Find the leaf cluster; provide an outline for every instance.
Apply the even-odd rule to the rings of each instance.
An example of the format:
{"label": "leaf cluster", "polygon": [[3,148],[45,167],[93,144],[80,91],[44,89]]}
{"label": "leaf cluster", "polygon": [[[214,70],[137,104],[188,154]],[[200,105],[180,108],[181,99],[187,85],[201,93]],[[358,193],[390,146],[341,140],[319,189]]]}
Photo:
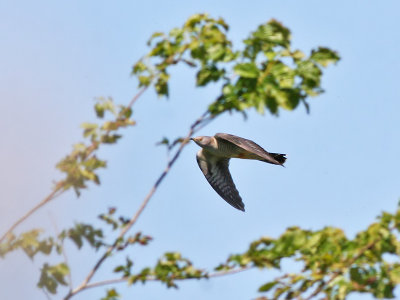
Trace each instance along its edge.
{"label": "leaf cluster", "polygon": [[345,299],[347,295],[353,292],[368,293],[378,298],[394,298],[393,290],[400,281],[400,265],[397,261],[392,262],[386,258],[388,254],[400,256],[400,242],[399,238],[400,224],[400,209],[394,214],[384,213],[379,217],[377,222],[370,225],[366,230],[359,233],[352,239],[347,238],[342,229],[329,227],[315,231],[304,230],[297,227],[288,228],[286,232],[276,239],[265,237],[253,242],[245,253],[230,256],[226,263],[219,266],[217,270],[221,271],[244,267],[271,268],[280,269],[282,260],[286,258],[291,258],[303,267],[300,273],[289,273],[266,283],[259,288],[260,292],[267,293],[261,299],[307,299],[324,294],[327,299]]}
{"label": "leaf cluster", "polygon": [[38,229],[34,229],[23,233],[18,236],[11,234],[7,236],[7,240],[3,243],[0,243],[0,257],[4,257],[9,252],[19,249],[23,250],[28,257],[32,259],[36,254],[41,253],[49,256],[54,246],[60,254],[60,245],[52,238],[44,239],[40,239],[40,235],[42,230]]}
{"label": "leaf cluster", "polygon": [[[45,238],[41,237],[42,231],[37,229],[22,233],[18,237],[12,234],[8,236],[6,241],[0,244],[0,256],[3,257],[8,253],[19,249],[23,250],[29,258],[34,259],[35,256],[39,254],[45,255],[56,254],[60,256],[64,250],[64,241],[69,240],[73,242],[79,250],[83,245],[83,241],[96,250],[105,245],[103,233],[101,229],[95,229],[91,224],[77,223],[72,227],[63,231],[55,237],[49,237]],[[41,269],[38,287],[44,289],[52,294],[56,294],[58,285],[67,285],[67,279],[65,278],[69,273],[69,268],[66,261],[55,265],[44,264]]]}
{"label": "leaf cluster", "polygon": [[164,256],[159,259],[156,265],[152,268],[145,268],[137,274],[131,275],[129,273],[128,282],[129,284],[133,284],[139,281],[143,283],[149,280],[155,281],[153,280],[159,281],[165,284],[169,288],[173,287],[174,288],[178,287],[176,283],[177,280],[192,279],[199,279],[208,277],[207,273],[203,270],[194,267],[192,263],[189,259],[185,258],[178,252],[166,252]]}
{"label": "leaf cluster", "polygon": [[67,284],[65,277],[69,274],[69,267],[65,263],[61,263],[53,266],[49,266],[46,262],[41,270],[41,274],[40,279],[37,285],[39,288],[43,288],[52,294],[56,294],[58,285],[62,285],[66,286]]}
{"label": "leaf cluster", "polygon": [[175,28],[167,34],[159,32],[153,34],[148,43],[152,48],[148,54],[134,65],[133,74],[137,76],[139,81],[139,86],[150,86],[153,81],[156,93],[160,96],[169,96],[168,84],[170,77],[168,70],[170,66],[182,63],[196,69],[196,86],[205,86],[212,82],[222,81],[221,94],[210,105],[208,109],[211,114],[215,116],[227,111],[236,111],[244,113],[251,108],[255,108],[261,114],[266,109],[273,114],[278,114],[278,108],[294,110],[301,101],[308,108],[307,97],[317,95],[323,92],[321,85],[322,69],[332,63],[336,63],[339,59],[338,53],[325,47],[320,47],[311,51],[307,57],[302,51],[291,49],[291,37],[289,29],[274,19],[261,25],[244,40],[244,50],[234,50],[232,43],[227,36],[228,26],[223,19],[214,19],[205,14],[198,14],[189,18],[181,28]]}
{"label": "leaf cluster", "polygon": [[115,144],[122,136],[117,133],[119,129],[134,125],[136,123],[131,119],[132,111],[131,107],[119,106],[115,105],[111,98],[106,99],[100,98],[94,107],[96,115],[99,119],[103,119],[107,112],[111,114],[112,120],[105,120],[102,124],[92,123],[84,123],[80,126],[83,128],[83,137],[90,141],[88,144],[82,143],[75,144],[72,152],[59,162],[56,166],[60,171],[66,174],[66,178],[59,183],[63,190],[73,188],[77,195],[80,196],[81,190],[87,187],[87,182],[93,182],[96,184],[100,184],[99,176],[96,172],[98,169],[106,167],[106,161],[99,159],[94,152],[102,145],[107,144]]}

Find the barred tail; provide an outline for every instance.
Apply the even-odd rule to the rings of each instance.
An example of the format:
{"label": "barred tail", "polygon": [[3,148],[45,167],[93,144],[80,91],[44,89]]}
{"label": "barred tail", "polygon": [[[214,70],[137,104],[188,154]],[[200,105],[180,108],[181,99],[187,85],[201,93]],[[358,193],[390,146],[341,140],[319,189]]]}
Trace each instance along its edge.
{"label": "barred tail", "polygon": [[285,158],[286,154],[270,153],[270,155],[272,155],[274,159],[280,163],[282,165],[284,164],[287,158],[286,157]]}

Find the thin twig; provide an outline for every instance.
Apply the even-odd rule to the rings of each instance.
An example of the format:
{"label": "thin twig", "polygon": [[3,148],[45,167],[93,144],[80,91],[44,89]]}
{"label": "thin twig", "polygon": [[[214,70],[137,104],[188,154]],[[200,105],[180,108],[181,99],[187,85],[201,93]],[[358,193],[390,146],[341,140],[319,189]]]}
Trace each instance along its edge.
{"label": "thin twig", "polygon": [[[4,241],[4,240],[16,227],[22,223],[27,219],[34,213],[46,204],[67,190],[63,187],[65,187],[66,181],[58,181],[53,191],[46,197],[40,202],[31,209],[23,216],[16,221],[0,238],[0,243]],[[148,88],[148,86],[145,86],[134,96],[126,108],[131,108],[137,100]],[[93,141],[91,145],[87,149],[87,157],[93,153],[99,146],[97,142]],[[106,134],[107,134],[111,131],[109,129]]]}
{"label": "thin twig", "polygon": [[[231,275],[246,271],[251,269],[253,267],[241,267],[241,268],[211,273],[206,276],[198,278],[194,277],[186,278],[178,278],[174,280],[181,280],[200,279],[204,279],[220,277]],[[123,278],[118,278],[106,280],[99,281],[87,284],[84,289],[89,289],[102,286],[114,284],[121,283],[125,282],[129,280],[129,277],[121,277]],[[160,280],[154,277],[149,277],[145,279],[147,280],[145,281],[157,281]]]}
{"label": "thin twig", "polygon": [[213,120],[217,117],[213,115],[210,115],[206,117],[205,116],[202,122],[200,122],[202,123],[197,125],[199,125],[194,132],[196,132],[200,130],[206,126]]}
{"label": "thin twig", "polygon": [[235,274],[243,272],[251,269],[255,267],[252,266],[245,266],[237,269],[233,269],[224,271],[221,271],[209,274],[208,277],[209,278],[221,277],[223,276]]}
{"label": "thin twig", "polygon": [[131,100],[127,107],[127,108],[131,108],[137,100],[148,88],[148,86],[144,86]]}
{"label": "thin twig", "polygon": [[189,141],[193,134],[197,131],[196,127],[202,123],[206,118],[208,114],[208,110],[192,124],[188,133],[186,137],[182,141],[180,146],[171,160],[168,162],[166,167],[154,184],[142,202],[139,208],[135,213],[130,220],[124,227],[121,231],[119,235],[114,242],[101,257],[90,271],[88,275],[78,287],[70,291],[64,299],[66,300],[71,298],[74,295],[85,289],[92,278],[102,264],[110,254],[114,251],[118,244],[121,239],[137,221],[140,216],[150,200],[165,177],[169,172],[171,168],[180,155],[183,149]]}
{"label": "thin twig", "polygon": [[56,186],[52,192],[40,202],[32,208],[20,218],[2,235],[0,239],[0,243],[19,225],[23,222],[39,209],[53,199],[57,197],[63,193],[63,181],[59,181],[56,185]]}
{"label": "thin twig", "polygon": [[[56,236],[59,236],[60,234],[54,215],[53,216],[50,212],[49,216],[55,231]],[[69,266],[69,264],[68,257],[64,248],[64,239],[62,239],[61,244],[61,251],[66,265]],[[71,271],[69,271],[67,277],[68,275],[68,284],[71,290],[73,287]]]}
{"label": "thin twig", "polygon": [[41,289],[45,295],[47,299],[48,300],[52,300],[52,299],[47,291],[43,288]]}

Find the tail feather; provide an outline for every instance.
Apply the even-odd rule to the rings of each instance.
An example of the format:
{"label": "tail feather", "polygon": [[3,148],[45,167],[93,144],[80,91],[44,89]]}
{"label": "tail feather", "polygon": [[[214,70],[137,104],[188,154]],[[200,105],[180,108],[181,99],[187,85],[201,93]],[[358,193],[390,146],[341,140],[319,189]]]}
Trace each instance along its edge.
{"label": "tail feather", "polygon": [[270,153],[270,155],[272,155],[276,161],[277,161],[282,165],[284,164],[287,158],[286,159],[286,154]]}

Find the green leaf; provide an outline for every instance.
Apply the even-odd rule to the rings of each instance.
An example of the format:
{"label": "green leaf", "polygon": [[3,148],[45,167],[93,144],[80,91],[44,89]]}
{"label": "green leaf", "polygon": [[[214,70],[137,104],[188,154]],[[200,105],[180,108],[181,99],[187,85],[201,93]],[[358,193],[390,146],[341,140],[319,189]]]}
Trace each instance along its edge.
{"label": "green leaf", "polygon": [[131,269],[133,265],[133,262],[127,256],[126,261],[126,265],[121,265],[116,267],[113,271],[116,273],[122,273],[122,276],[125,277],[131,276]]}
{"label": "green leaf", "polygon": [[288,47],[290,43],[290,33],[289,29],[284,26],[279,22],[275,20],[272,20],[267,23],[259,26],[256,31],[252,33],[251,37],[244,42],[249,46],[251,45],[256,49],[260,50],[262,49],[265,53],[269,53],[273,47],[278,46]]}
{"label": "green leaf", "polygon": [[359,268],[355,267],[354,267],[350,269],[350,276],[351,280],[352,280],[358,283],[363,283],[363,278],[361,273],[360,272]]}
{"label": "green leaf", "polygon": [[117,300],[121,298],[120,294],[113,288],[114,289],[108,289],[105,297],[101,298],[101,300]]}
{"label": "green leaf", "polygon": [[400,284],[400,265],[397,263],[395,263],[393,267],[390,271],[389,275],[391,280],[396,284]]}
{"label": "green leaf", "polygon": [[41,234],[42,230],[38,229],[34,229],[27,232],[21,233],[18,237],[13,234],[9,234],[7,237],[6,242],[0,244],[0,257],[3,257],[9,252],[19,249],[23,250],[28,257],[32,259],[39,253],[47,255],[51,253],[52,249],[59,247],[58,241],[55,241],[52,237],[41,239],[39,239],[39,235]]}
{"label": "green leaf", "polygon": [[139,87],[146,86],[146,87],[150,85],[152,78],[152,76],[147,76],[142,75],[138,76],[139,83]]}
{"label": "green leaf", "polygon": [[222,44],[218,43],[208,48],[207,51],[208,54],[210,59],[214,61],[217,61],[221,59],[224,55],[226,51],[224,46]]}
{"label": "green leaf", "polygon": [[283,294],[289,290],[291,288],[288,286],[283,286],[285,287],[278,288],[275,290],[273,296],[274,294],[274,298],[272,299],[277,299]]}
{"label": "green leaf", "polygon": [[[84,123],[80,126],[84,129],[83,136],[85,137],[92,136],[90,137],[95,138],[97,136],[98,130],[98,125],[93,123]],[[103,116],[104,114],[104,109],[103,111]]]}
{"label": "green leaf", "polygon": [[139,61],[133,66],[132,73],[134,74],[138,74],[143,72],[147,70],[148,68],[143,62],[143,61],[139,60],[141,61]]}
{"label": "green leaf", "polygon": [[169,146],[170,143],[168,138],[167,137],[163,137],[163,139],[155,144],[158,146],[159,145],[164,145]]}
{"label": "green leaf", "polygon": [[276,281],[271,281],[273,282],[269,282],[261,286],[258,290],[260,292],[266,292],[273,288],[277,283],[278,285],[278,282]]}
{"label": "green leaf", "polygon": [[298,50],[295,50],[292,54],[291,52],[291,57],[292,55],[293,59],[298,60],[302,59],[306,56],[305,55],[302,51]]}
{"label": "green leaf", "polygon": [[149,47],[151,43],[155,38],[159,37],[164,36],[164,33],[160,32],[156,32],[152,34],[147,43],[147,44]]}
{"label": "green leaf", "polygon": [[208,84],[209,82],[213,81],[217,81],[223,76],[225,72],[224,70],[220,70],[214,65],[210,66],[206,66],[199,70],[199,71],[196,76],[197,77],[196,84],[198,86],[204,86]]}
{"label": "green leaf", "polygon": [[256,63],[243,63],[235,65],[234,69],[235,73],[242,77],[247,78],[257,78],[259,75],[259,70],[255,64]]}
{"label": "green leaf", "polygon": [[312,54],[311,54],[310,58],[319,64],[325,67],[326,67],[331,63],[335,63],[341,59],[337,53],[337,52],[330,50],[329,48],[319,47],[318,50],[312,50]]}
{"label": "green leaf", "polygon": [[106,134],[101,136],[101,142],[107,144],[113,144],[117,142],[122,136],[118,134]]}
{"label": "green leaf", "polygon": [[169,76],[167,73],[163,72],[162,72],[159,76],[154,86],[158,96],[164,96],[168,97],[169,93],[169,89],[168,84]]}
{"label": "green leaf", "polygon": [[156,83],[155,86],[156,91],[159,97],[160,96],[167,96],[169,95],[168,86],[167,82],[164,81],[159,79]]}
{"label": "green leaf", "polygon": [[126,119],[129,119],[132,115],[133,111],[131,107],[121,107],[121,111],[123,115]]}
{"label": "green leaf", "polygon": [[61,263],[57,265],[49,266],[46,262],[43,266],[41,270],[41,275],[38,284],[37,284],[39,288],[43,288],[52,294],[56,294],[58,285],[68,285],[64,277],[69,274],[69,268],[65,263]]}
{"label": "green leaf", "polygon": [[184,25],[184,27],[191,28],[191,29],[193,28],[203,20],[207,18],[208,15],[206,14],[195,14],[191,16],[190,16]]}
{"label": "green leaf", "polygon": [[98,128],[98,125],[94,123],[82,123],[81,126],[81,128],[86,129],[94,129]]}
{"label": "green leaf", "polygon": [[104,113],[105,111],[103,105],[99,103],[96,103],[94,107],[95,109],[96,116],[99,118],[103,118],[104,117]]}
{"label": "green leaf", "polygon": [[74,227],[62,233],[62,237],[67,237],[73,241],[79,249],[83,246],[83,239],[87,241],[91,246],[97,249],[103,244],[102,240],[103,236],[103,232],[99,229],[95,229],[92,225],[81,223],[77,223]]}

